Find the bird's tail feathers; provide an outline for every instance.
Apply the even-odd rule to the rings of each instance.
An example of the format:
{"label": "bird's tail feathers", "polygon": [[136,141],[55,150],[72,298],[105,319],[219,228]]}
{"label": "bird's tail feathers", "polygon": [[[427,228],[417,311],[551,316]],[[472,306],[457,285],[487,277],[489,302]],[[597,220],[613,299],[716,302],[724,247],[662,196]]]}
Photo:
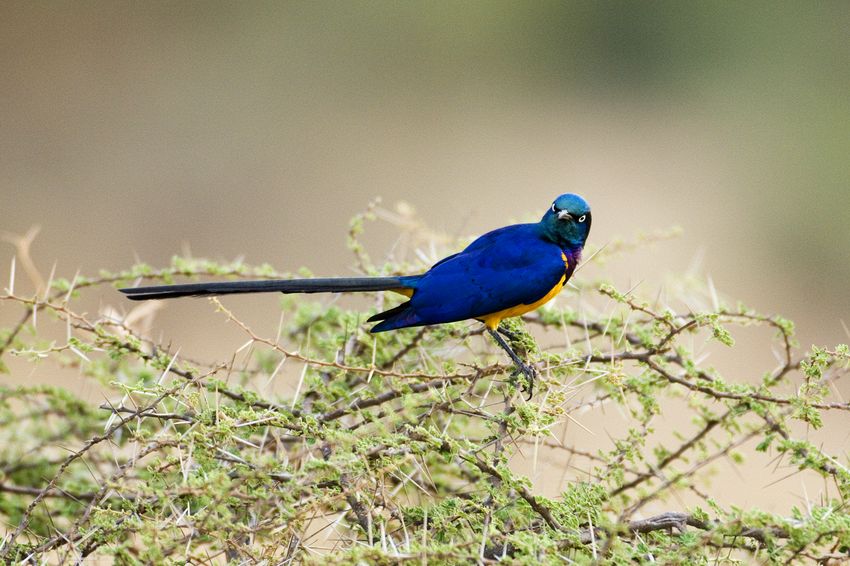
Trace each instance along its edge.
{"label": "bird's tail feathers", "polygon": [[362,277],[358,278],[328,278],[277,280],[239,281],[214,282],[125,288],[119,290],[132,300],[166,299],[193,296],[207,296],[231,294],[274,292],[286,293],[336,293],[347,292],[396,291],[409,296],[411,287],[411,277]]}

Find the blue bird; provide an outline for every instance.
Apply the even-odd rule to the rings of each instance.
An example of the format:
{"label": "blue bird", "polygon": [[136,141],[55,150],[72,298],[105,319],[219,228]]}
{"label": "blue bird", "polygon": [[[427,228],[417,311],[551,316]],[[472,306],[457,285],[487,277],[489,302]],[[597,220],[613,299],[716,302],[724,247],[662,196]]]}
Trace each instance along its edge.
{"label": "blue bird", "polygon": [[296,293],[393,291],[409,297],[405,303],[370,317],[369,322],[378,322],[370,332],[381,332],[402,328],[446,323],[470,319],[482,321],[493,338],[508,354],[517,367],[528,379],[529,393],[533,391],[534,369],[521,360],[499,333],[509,334],[498,326],[503,319],[522,315],[539,307],[555,297],[563,288],[577,266],[591,226],[591,209],[584,199],[574,194],[563,194],[556,198],[539,222],[506,226],[482,235],[462,251],[442,259],[423,274],[396,277],[326,278],[291,280],[234,281],[126,288],[119,290],[133,300],[161,299],[178,297],[267,292]]}

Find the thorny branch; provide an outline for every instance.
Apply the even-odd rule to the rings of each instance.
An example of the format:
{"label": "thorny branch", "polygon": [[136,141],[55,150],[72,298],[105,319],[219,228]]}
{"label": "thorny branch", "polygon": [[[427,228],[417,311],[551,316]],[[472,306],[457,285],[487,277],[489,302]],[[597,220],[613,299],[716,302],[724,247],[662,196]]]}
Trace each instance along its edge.
{"label": "thorny branch", "polygon": [[[83,314],[76,304],[79,293],[138,278],[166,280],[179,276],[283,277],[268,268],[178,262],[164,271],[141,266],[122,273],[61,283],[43,278],[37,295],[29,298],[10,286],[0,304],[23,307],[25,313],[0,335],[0,359],[48,360],[100,385],[108,401],[92,406],[55,387],[0,388],[0,491],[7,499],[0,512],[8,527],[0,549],[2,560],[76,560],[103,553],[133,561],[183,561],[308,562],[332,551],[356,560],[381,556],[405,560],[487,561],[553,550],[590,558],[696,557],[713,547],[783,561],[844,559],[850,533],[844,502],[850,494],[850,473],[840,459],[806,438],[805,427],[822,427],[821,411],[847,416],[850,405],[829,389],[848,372],[847,347],[797,352],[790,324],[778,318],[718,307],[707,312],[675,311],[598,284],[597,294],[615,307],[596,311],[542,310],[524,319],[539,337],[566,336],[566,345],[532,355],[545,389],[526,403],[510,379],[512,365],[488,353],[475,325],[404,331],[391,338],[370,336],[339,309],[316,309],[308,303],[287,306],[291,332],[271,338],[260,335],[216,299],[213,304],[249,341],[221,360],[201,361],[141,332],[128,316]],[[705,491],[700,475],[744,446],[755,442],[802,473],[820,475],[832,483],[805,517],[738,511]],[[780,364],[760,380],[728,381],[702,364],[682,339],[732,343],[726,327],[761,325],[777,332]],[[587,450],[556,439],[553,431],[580,424],[581,417],[614,405],[630,425],[625,433]],[[548,499],[513,466],[529,446],[565,470],[562,497]],[[688,402],[694,423],[683,427],[673,443],[655,438],[654,421],[666,400]],[[695,508],[641,515],[643,509],[677,504],[685,491],[704,501],[712,513]],[[534,339],[520,323],[510,331],[534,353]],[[298,397],[273,387],[278,381],[301,382]],[[309,328],[309,344],[289,345],[280,336],[299,338]],[[362,270],[373,271],[362,248],[356,253]],[[32,337],[58,329],[47,342]]]}

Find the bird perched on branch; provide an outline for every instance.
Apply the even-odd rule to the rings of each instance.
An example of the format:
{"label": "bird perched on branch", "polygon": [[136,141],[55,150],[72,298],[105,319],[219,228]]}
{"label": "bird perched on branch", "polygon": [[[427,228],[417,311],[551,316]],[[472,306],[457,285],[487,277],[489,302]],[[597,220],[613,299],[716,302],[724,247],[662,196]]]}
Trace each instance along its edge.
{"label": "bird perched on branch", "polygon": [[132,300],[164,299],[178,297],[270,292],[293,293],[323,293],[393,291],[409,297],[405,303],[370,317],[369,322],[378,322],[370,331],[375,332],[473,319],[482,321],[491,336],[507,353],[528,381],[529,397],[533,391],[535,370],[520,358],[499,333],[510,334],[499,326],[503,319],[522,315],[543,305],[560,292],[575,270],[591,227],[591,211],[586,201],[576,194],[563,194],[555,199],[539,222],[506,226],[482,235],[462,251],[442,259],[423,274],[407,276],[211,282],[120,289]]}

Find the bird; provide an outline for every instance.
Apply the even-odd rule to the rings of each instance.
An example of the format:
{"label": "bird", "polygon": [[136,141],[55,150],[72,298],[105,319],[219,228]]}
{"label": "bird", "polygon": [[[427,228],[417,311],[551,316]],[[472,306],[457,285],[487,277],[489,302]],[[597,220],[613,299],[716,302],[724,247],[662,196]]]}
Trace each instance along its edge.
{"label": "bird", "polygon": [[186,297],[268,292],[293,293],[332,293],[392,291],[408,297],[406,302],[370,317],[367,322],[378,322],[369,331],[375,333],[410,327],[433,325],[472,319],[481,321],[492,338],[508,355],[517,368],[514,377],[521,373],[526,377],[529,397],[533,395],[535,370],[518,356],[501,334],[513,338],[512,333],[500,327],[501,320],[533,311],[554,298],[564,287],[577,267],[591,227],[591,208],[580,195],[567,193],[556,197],[538,222],[508,225],[483,234],[461,251],[446,257],[421,274],[400,276],[317,278],[277,280],[209,282],[124,288],[119,290],[133,301]]}

